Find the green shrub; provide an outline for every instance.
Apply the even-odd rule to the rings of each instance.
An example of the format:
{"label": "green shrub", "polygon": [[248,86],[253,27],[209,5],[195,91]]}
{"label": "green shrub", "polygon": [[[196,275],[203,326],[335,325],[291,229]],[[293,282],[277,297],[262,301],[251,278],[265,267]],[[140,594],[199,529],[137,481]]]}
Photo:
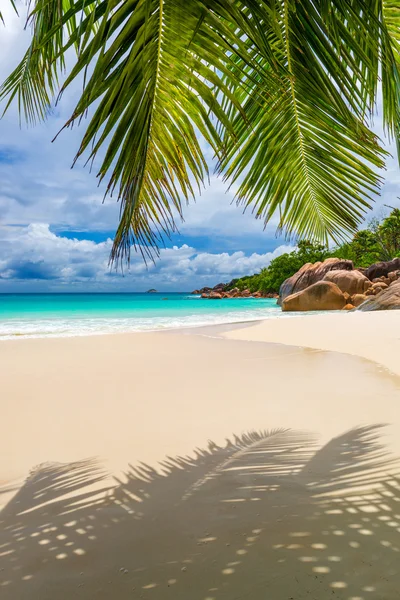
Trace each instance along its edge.
{"label": "green shrub", "polygon": [[300,241],[296,250],[290,253],[283,254],[272,260],[269,266],[261,271],[260,276],[260,289],[263,293],[278,292],[281,285],[286,279],[294,274],[306,263],[312,263],[323,260],[331,255],[324,245],[317,244],[307,241]]}

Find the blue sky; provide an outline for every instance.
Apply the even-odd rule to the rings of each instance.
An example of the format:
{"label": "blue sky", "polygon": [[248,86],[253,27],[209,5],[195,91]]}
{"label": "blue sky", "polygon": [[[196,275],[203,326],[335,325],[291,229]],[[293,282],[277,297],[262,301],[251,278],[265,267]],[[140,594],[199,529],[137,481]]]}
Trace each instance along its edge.
{"label": "blue sky", "polygon": [[[83,126],[62,132],[55,142],[50,142],[70,115],[80,90],[75,86],[65,92],[61,102],[45,122],[33,128],[20,127],[16,107],[12,108],[0,122],[0,292],[57,291],[142,291],[152,287],[166,291],[185,290],[228,280],[233,277],[258,271],[274,257],[291,248],[284,239],[275,237],[276,222],[272,222],[264,232],[263,223],[255,220],[249,211],[246,215],[233,203],[234,189],[229,191],[223,181],[212,176],[210,186],[185,211],[185,220],[162,253],[155,265],[144,266],[140,256],[133,254],[130,269],[123,274],[110,270],[108,260],[112,237],[118,220],[119,205],[109,197],[103,204],[104,188],[98,188],[94,169],[92,173],[80,163],[70,168],[84,130]],[[23,31],[23,17],[18,21],[5,2],[6,28],[1,30],[0,79],[4,79],[22,56],[29,39],[29,30]],[[375,212],[381,211],[384,203],[400,206],[399,191],[400,174],[395,160],[389,160],[384,191],[376,205]]]}

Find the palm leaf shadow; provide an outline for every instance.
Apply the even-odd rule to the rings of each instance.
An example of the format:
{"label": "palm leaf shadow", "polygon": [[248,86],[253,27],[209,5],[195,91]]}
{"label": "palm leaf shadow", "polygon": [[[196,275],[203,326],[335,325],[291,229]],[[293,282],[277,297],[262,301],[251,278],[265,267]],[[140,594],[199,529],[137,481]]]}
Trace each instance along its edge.
{"label": "palm leaf shadow", "polygon": [[[131,597],[133,589],[155,598],[193,599],[242,597],[263,598],[273,584],[274,598],[330,597],[343,598],[363,596],[365,588],[376,590],[380,597],[391,599],[400,543],[397,528],[393,524],[400,515],[398,479],[388,473],[396,470],[396,461],[386,452],[380,440],[381,426],[355,428],[332,440],[316,451],[315,438],[306,432],[287,431],[253,432],[228,440],[222,448],[211,442],[206,449],[196,449],[193,456],[169,457],[156,469],[145,464],[134,465],[111,487],[106,482],[104,473],[95,459],[66,465],[46,465],[36,470],[3,511],[0,543],[4,581],[1,589],[4,599],[22,597],[29,585],[29,598],[44,600],[56,597],[61,585],[65,594],[72,596],[83,582],[96,582],[96,598],[109,598],[111,581],[114,597]],[[378,582],[370,565],[371,561],[378,561],[381,575]],[[82,597],[92,597],[88,587]]]}

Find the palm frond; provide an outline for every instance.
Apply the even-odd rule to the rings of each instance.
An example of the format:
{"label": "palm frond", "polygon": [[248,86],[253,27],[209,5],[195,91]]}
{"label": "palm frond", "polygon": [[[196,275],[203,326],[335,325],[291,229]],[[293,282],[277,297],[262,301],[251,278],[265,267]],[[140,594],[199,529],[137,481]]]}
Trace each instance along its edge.
{"label": "palm frond", "polygon": [[[18,15],[18,11],[15,0],[9,0],[12,7],[17,15]],[[0,22],[1,20],[4,25],[5,23],[4,18],[2,13],[0,10]]]}
{"label": "palm frond", "polygon": [[98,102],[78,152],[77,158],[89,149],[89,160],[93,160],[101,148],[106,144],[106,152],[98,173],[100,181],[111,171],[106,192],[112,193],[118,185],[118,197],[121,201],[121,217],[113,248],[112,260],[127,255],[131,245],[140,247],[145,256],[151,257],[153,248],[159,245],[163,236],[175,230],[174,211],[182,216],[182,202],[193,196],[193,183],[201,187],[207,175],[207,165],[202,153],[195,128],[202,134],[215,151],[219,151],[220,142],[209,112],[230,127],[207,82],[220,82],[210,66],[188,51],[196,31],[205,17],[205,10],[200,4],[174,0],[140,0],[120,4],[113,10],[108,6],[99,25],[98,31],[80,54],[76,64],[66,82],[65,87],[94,61],[92,74],[68,124],[81,117],[93,103]]}
{"label": "palm frond", "polygon": [[[0,89],[0,97],[10,103],[15,97],[29,122],[44,117],[53,97],[79,77],[84,77],[84,88],[66,127],[85,117],[90,109],[91,116],[76,157],[87,156],[92,163],[102,156],[98,170],[99,181],[107,180],[107,194],[115,192],[121,202],[121,216],[112,251],[113,261],[129,255],[131,245],[141,250],[145,257],[151,257],[162,241],[176,229],[175,218],[183,215],[183,207],[207,181],[207,164],[201,148],[201,137],[210,145],[218,159],[218,169],[229,182],[239,183],[238,200],[266,222],[279,213],[279,227],[290,233],[326,241],[329,236],[336,239],[355,229],[379,188],[380,180],[375,170],[383,166],[385,154],[368,122],[375,109],[378,88],[382,85],[384,125],[399,142],[400,111],[399,34],[400,14],[395,0],[157,0],[37,0],[27,20],[32,26],[32,43],[25,58]],[[60,75],[66,67],[66,53],[74,50],[76,58],[63,84]]]}
{"label": "palm frond", "polygon": [[382,36],[382,81],[383,113],[384,123],[390,136],[396,140],[398,157],[400,161],[400,6],[397,0],[382,0],[382,18],[385,36]]}
{"label": "palm frond", "polygon": [[[131,246],[139,248],[144,256],[150,258],[164,238],[176,230],[175,215],[182,217],[183,204],[194,196],[194,187],[201,189],[209,171],[199,143],[198,132],[219,156],[224,148],[214,123],[219,123],[227,133],[232,128],[221,106],[221,97],[227,96],[240,112],[240,107],[221,77],[222,73],[228,74],[227,65],[234,41],[237,53],[246,52],[245,44],[229,22],[223,22],[215,13],[215,3],[180,0],[141,0],[117,4],[114,9],[108,4],[95,35],[80,53],[76,64],[65,83],[64,88],[83,71],[93,64],[93,72],[67,126],[83,116],[91,105],[97,103],[76,158],[89,151],[89,160],[94,160],[101,148],[106,147],[105,156],[98,172],[100,181],[108,175],[107,194],[117,189],[121,205],[121,217],[114,241],[112,261],[128,255]],[[234,28],[238,29],[245,23],[239,11]],[[229,3],[221,1],[219,8],[223,13]]]}
{"label": "palm frond", "polygon": [[[269,89],[264,89],[261,79],[253,86],[251,93],[241,90],[241,101],[246,117],[245,121],[233,106],[226,106],[236,134],[225,139],[226,153],[218,168],[230,182],[239,181],[238,203],[251,208],[257,217],[267,223],[275,214],[279,213],[279,228],[289,233],[326,242],[328,238],[339,239],[356,229],[379,186],[380,180],[373,167],[382,167],[384,154],[376,137],[365,124],[363,117],[374,100],[378,83],[377,72],[379,45],[372,49],[377,53],[371,57],[354,36],[343,33],[343,20],[350,17],[353,11],[339,11],[336,20],[329,13],[329,20],[324,20],[323,2],[318,10],[314,1],[277,0],[266,2],[265,14],[270,17],[259,23],[286,72],[281,77],[281,85],[271,94]],[[259,54],[258,62],[264,71],[270,69],[270,61],[252,44],[250,50]],[[274,19],[268,13],[273,5]],[[358,28],[361,22],[358,18],[354,20]],[[371,20],[379,24],[376,19],[372,14]],[[250,135],[247,121],[253,131]]]}
{"label": "palm frond", "polygon": [[[65,58],[65,53],[70,45],[69,39],[78,32],[82,38],[95,31],[95,24],[94,19],[97,0],[64,0],[60,2],[56,0],[36,0],[27,18],[26,26],[32,28],[32,41],[21,62],[7,78],[0,88],[0,101],[7,99],[4,113],[16,98],[20,113],[30,125],[45,118],[55,95],[59,90],[60,82],[60,75],[66,67]],[[79,44],[75,43],[75,50],[79,52]],[[83,28],[83,18],[85,22]]]}

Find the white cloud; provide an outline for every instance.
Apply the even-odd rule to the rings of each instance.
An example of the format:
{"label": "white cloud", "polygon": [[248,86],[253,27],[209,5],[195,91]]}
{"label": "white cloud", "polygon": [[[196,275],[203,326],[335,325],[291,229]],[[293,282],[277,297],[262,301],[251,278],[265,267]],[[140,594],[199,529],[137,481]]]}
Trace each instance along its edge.
{"label": "white cloud", "polygon": [[139,291],[147,289],[151,285],[164,290],[175,289],[179,285],[184,290],[204,285],[214,285],[222,280],[227,281],[234,277],[253,273],[268,265],[274,257],[293,249],[289,246],[281,246],[272,252],[263,254],[253,253],[247,256],[244,252],[222,253],[199,252],[186,244],[177,247],[162,249],[160,259],[146,267],[138,254],[133,255],[130,269],[123,275],[109,269],[108,260],[112,243],[111,239],[98,243],[87,240],[70,239],[58,236],[49,229],[49,225],[35,223],[25,227],[3,227],[0,231],[0,291],[11,290],[19,283],[37,289],[44,285],[51,290],[62,289],[67,284],[79,289],[82,284],[87,289],[103,289],[107,291],[130,290]]}

